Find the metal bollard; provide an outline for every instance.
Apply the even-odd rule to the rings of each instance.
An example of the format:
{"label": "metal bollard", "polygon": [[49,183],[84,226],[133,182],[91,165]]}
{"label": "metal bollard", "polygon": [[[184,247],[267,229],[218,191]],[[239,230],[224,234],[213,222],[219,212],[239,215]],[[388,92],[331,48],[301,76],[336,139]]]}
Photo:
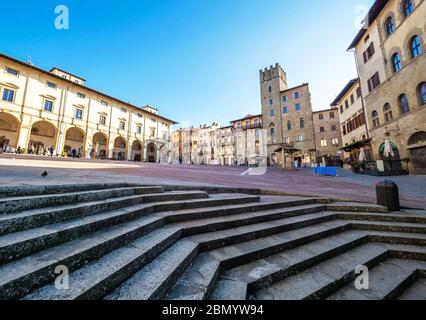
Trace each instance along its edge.
{"label": "metal bollard", "polygon": [[387,207],[389,211],[400,211],[399,189],[395,182],[391,180],[387,179],[376,184],[377,204]]}

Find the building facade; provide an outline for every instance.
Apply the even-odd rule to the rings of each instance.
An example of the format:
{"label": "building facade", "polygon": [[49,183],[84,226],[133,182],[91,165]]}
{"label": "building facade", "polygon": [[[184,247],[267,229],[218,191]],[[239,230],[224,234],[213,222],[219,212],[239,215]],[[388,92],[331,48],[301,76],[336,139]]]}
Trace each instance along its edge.
{"label": "building facade", "polygon": [[166,163],[171,161],[171,137],[172,127],[175,122],[159,115],[157,109],[149,106],[141,108],[87,87],[84,79],[56,68],[47,71],[0,53],[0,147],[12,149],[23,153],[44,154],[52,147],[57,156],[76,156],[92,158],[162,162]]}
{"label": "building facade", "polygon": [[337,108],[332,108],[324,110],[313,112],[313,120],[316,144],[316,155],[317,163],[321,163],[327,165],[337,165],[340,161],[342,153],[341,149],[342,147],[341,133],[340,129],[339,112]]}
{"label": "building facade", "polygon": [[261,102],[262,106],[263,127],[268,130],[268,164],[277,164],[285,168],[291,167],[294,165],[310,165],[315,163],[315,142],[312,115],[311,95],[309,89],[309,85],[305,84],[292,88],[288,88],[286,74],[278,63],[275,65],[260,71]]}
{"label": "building facade", "polygon": [[351,44],[349,50],[355,50],[356,59],[362,91],[365,102],[366,117],[371,136],[372,152],[375,160],[386,160],[383,153],[386,140],[391,143],[393,150],[390,159],[396,161],[403,160],[402,163],[407,163],[410,172],[416,174],[426,174],[426,57],[425,52],[426,26],[425,22],[426,12],[426,5],[424,0],[376,0],[369,12],[366,22],[366,28],[361,30]]}
{"label": "building facade", "polygon": [[364,111],[364,104],[359,79],[351,79],[330,105],[338,109],[342,139],[343,158],[346,160],[351,159],[351,161],[359,161],[361,150],[364,150],[367,162],[368,161],[373,159],[371,145],[371,141]]}
{"label": "building facade", "polygon": [[233,127],[236,161],[236,165],[242,165],[251,166],[265,163],[267,158],[267,140],[262,129],[262,115],[247,115],[246,117],[236,120],[230,122]]}
{"label": "building facade", "polygon": [[216,130],[216,153],[218,160],[218,165],[228,166],[232,166],[236,164],[236,150],[235,145],[234,126],[229,126],[225,127],[221,127]]}

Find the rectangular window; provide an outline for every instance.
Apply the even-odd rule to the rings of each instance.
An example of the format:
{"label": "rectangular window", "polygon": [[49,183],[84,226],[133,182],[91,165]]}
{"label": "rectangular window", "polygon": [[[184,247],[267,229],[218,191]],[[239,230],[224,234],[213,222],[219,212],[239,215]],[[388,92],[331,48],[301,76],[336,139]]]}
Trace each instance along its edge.
{"label": "rectangular window", "polygon": [[273,86],[269,85],[268,90],[271,94],[272,91],[272,87]]}
{"label": "rectangular window", "polygon": [[273,104],[273,99],[271,99],[273,98],[269,99],[269,105],[272,106]]}
{"label": "rectangular window", "polygon": [[379,74],[380,73],[376,72],[373,77],[371,77],[368,81],[368,87],[370,93],[372,91],[380,85],[380,79]]}
{"label": "rectangular window", "polygon": [[77,95],[79,98],[84,99],[85,99],[86,95],[82,93],[78,92]]}
{"label": "rectangular window", "polygon": [[120,121],[119,129],[121,130],[125,130],[125,122],[124,121]]}
{"label": "rectangular window", "polygon": [[319,120],[323,120],[324,118],[323,114],[319,114]]}
{"label": "rectangular window", "polygon": [[137,134],[142,134],[142,127],[141,126],[137,126]]}
{"label": "rectangular window", "polygon": [[10,74],[15,76],[19,76],[19,71],[16,70],[11,68],[6,68],[6,72]]}
{"label": "rectangular window", "polygon": [[320,128],[320,132],[323,133],[325,132],[325,127],[321,126]]}
{"label": "rectangular window", "polygon": [[82,120],[83,116],[83,110],[81,109],[76,109],[75,114],[75,118],[78,119]]}
{"label": "rectangular window", "polygon": [[334,119],[335,117],[335,113],[333,112],[331,112],[329,113],[330,119]]}
{"label": "rectangular window", "polygon": [[127,113],[127,109],[123,108],[121,108],[121,112],[126,113]]}
{"label": "rectangular window", "polygon": [[342,115],[344,111],[343,106],[342,104],[340,107],[340,112]]}
{"label": "rectangular window", "polygon": [[142,114],[138,113],[137,116],[138,118],[142,118],[144,116]]}
{"label": "rectangular window", "polygon": [[49,100],[45,100],[44,103],[44,111],[51,112],[53,112],[53,101]]}
{"label": "rectangular window", "polygon": [[274,109],[271,109],[270,112],[270,116],[272,117],[276,116],[275,115]]}
{"label": "rectangular window", "polygon": [[301,105],[300,104],[296,104],[295,106],[295,110],[298,111],[302,110],[301,109]]}
{"label": "rectangular window", "polygon": [[2,100],[5,101],[9,102],[13,102],[14,100],[15,92],[13,90],[9,89],[4,89],[3,96]]}
{"label": "rectangular window", "polygon": [[54,83],[47,81],[46,85],[51,88],[56,89],[57,85]]}
{"label": "rectangular window", "polygon": [[290,138],[288,137],[284,137],[284,143],[286,144],[290,144]]}
{"label": "rectangular window", "polygon": [[336,125],[331,125],[331,131],[337,131],[337,129]]}
{"label": "rectangular window", "polygon": [[361,96],[361,87],[358,87],[356,91],[357,95],[357,98],[360,98]]}
{"label": "rectangular window", "polygon": [[343,131],[342,129],[343,132],[343,135],[346,135],[347,134],[346,127],[345,125],[343,126],[342,127]]}
{"label": "rectangular window", "polygon": [[287,107],[283,107],[283,113],[286,114],[288,113],[288,108]]}
{"label": "rectangular window", "polygon": [[299,92],[295,92],[294,95],[295,99],[299,99],[300,97],[300,96]]}
{"label": "rectangular window", "polygon": [[351,101],[351,104],[354,104],[355,101],[354,96],[352,93],[350,97]]}
{"label": "rectangular window", "polygon": [[347,110],[349,108],[349,104],[348,100],[345,100],[345,106]]}
{"label": "rectangular window", "polygon": [[108,106],[108,103],[106,101],[102,100],[101,101],[101,105],[106,106]]}
{"label": "rectangular window", "polygon": [[287,96],[283,96],[283,102],[287,102]]}
{"label": "rectangular window", "polygon": [[106,117],[102,115],[100,117],[99,124],[105,126],[106,124]]}

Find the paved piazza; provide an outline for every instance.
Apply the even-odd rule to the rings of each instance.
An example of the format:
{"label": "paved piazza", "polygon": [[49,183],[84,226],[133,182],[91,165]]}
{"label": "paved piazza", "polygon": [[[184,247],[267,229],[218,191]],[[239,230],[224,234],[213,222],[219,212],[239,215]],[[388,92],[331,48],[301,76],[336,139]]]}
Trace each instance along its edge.
{"label": "paved piazza", "polygon": [[[121,182],[153,184],[204,185],[213,185],[235,187],[260,188],[267,190],[278,191],[294,195],[310,195],[369,202],[375,202],[375,183],[385,178],[358,175],[346,170],[339,170],[339,177],[320,177],[313,174],[310,169],[284,170],[277,168],[268,168],[267,173],[261,176],[241,176],[247,169],[243,167],[197,166],[183,165],[166,165],[145,163],[83,160],[79,159],[53,159],[28,156],[16,158],[9,155],[0,155],[0,185],[56,184],[86,183],[103,182]],[[426,209],[426,176],[401,176],[392,178],[399,186],[402,205],[411,208]],[[43,179],[40,174],[46,169],[49,174],[47,178]]]}

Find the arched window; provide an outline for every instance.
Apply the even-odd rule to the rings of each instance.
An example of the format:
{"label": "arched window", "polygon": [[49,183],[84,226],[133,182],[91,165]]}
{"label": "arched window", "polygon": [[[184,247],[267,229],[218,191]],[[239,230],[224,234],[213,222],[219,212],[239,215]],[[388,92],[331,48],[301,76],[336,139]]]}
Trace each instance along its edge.
{"label": "arched window", "polygon": [[287,127],[288,131],[291,131],[292,130],[292,126],[291,121],[288,121],[287,123]]}
{"label": "arched window", "polygon": [[417,91],[419,99],[419,104],[422,105],[426,105],[426,82],[424,82],[418,85]]}
{"label": "arched window", "polygon": [[392,64],[393,72],[395,73],[401,70],[401,57],[399,53],[395,53],[392,57]]}
{"label": "arched window", "polygon": [[385,122],[388,122],[393,120],[393,116],[390,104],[388,103],[387,102],[384,106],[383,110],[384,112]]}
{"label": "arched window", "polygon": [[385,26],[386,32],[388,36],[392,34],[395,30],[395,26],[394,21],[392,17],[388,17],[385,23]]}
{"label": "arched window", "polygon": [[412,13],[414,9],[413,5],[412,0],[403,0],[403,4],[402,8],[404,16],[405,17],[409,16]]}
{"label": "arched window", "polygon": [[400,112],[401,115],[405,114],[409,112],[410,112],[409,103],[407,96],[405,94],[401,94],[398,99]]}
{"label": "arched window", "polygon": [[419,56],[422,52],[420,38],[417,34],[416,36],[412,37],[410,41],[410,48],[411,58],[415,58]]}
{"label": "arched window", "polygon": [[372,114],[372,119],[374,128],[375,127],[379,127],[380,125],[379,115],[377,111],[373,111]]}
{"label": "arched window", "polygon": [[305,123],[304,118],[301,118],[300,121],[300,129],[303,129],[305,127]]}

